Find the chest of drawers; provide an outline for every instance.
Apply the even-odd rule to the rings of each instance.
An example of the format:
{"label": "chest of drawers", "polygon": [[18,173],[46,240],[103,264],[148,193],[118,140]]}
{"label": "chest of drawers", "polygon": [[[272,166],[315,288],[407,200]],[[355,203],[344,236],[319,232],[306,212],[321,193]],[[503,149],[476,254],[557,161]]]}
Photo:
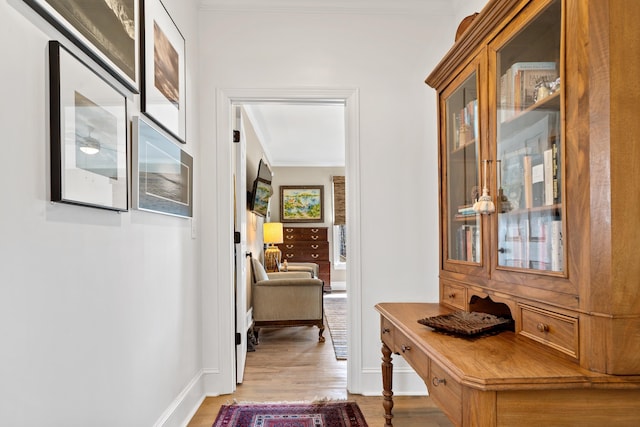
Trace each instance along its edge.
{"label": "chest of drawers", "polygon": [[282,259],[288,262],[312,262],[318,264],[319,268],[319,278],[324,281],[324,290],[328,293],[331,289],[331,266],[329,254],[328,227],[287,227],[285,226],[283,230],[283,243],[278,245],[282,253]]}

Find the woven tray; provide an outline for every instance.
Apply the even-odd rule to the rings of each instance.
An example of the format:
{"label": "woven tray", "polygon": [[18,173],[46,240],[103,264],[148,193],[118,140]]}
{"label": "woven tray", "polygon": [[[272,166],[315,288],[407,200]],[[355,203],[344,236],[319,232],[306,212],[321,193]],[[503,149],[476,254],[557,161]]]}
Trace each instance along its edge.
{"label": "woven tray", "polygon": [[431,317],[418,320],[420,324],[431,327],[437,330],[447,332],[469,336],[479,334],[504,328],[511,323],[511,319],[501,318],[487,313],[458,311],[450,314]]}

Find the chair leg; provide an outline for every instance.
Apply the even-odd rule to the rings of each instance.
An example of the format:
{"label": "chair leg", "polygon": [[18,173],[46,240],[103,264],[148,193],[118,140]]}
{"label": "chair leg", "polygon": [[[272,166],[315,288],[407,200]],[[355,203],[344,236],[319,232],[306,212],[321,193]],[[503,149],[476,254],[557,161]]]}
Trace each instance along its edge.
{"label": "chair leg", "polygon": [[325,336],[324,338],[323,333],[325,329],[325,328],[323,323],[322,323],[318,325],[319,329],[319,342],[325,342]]}

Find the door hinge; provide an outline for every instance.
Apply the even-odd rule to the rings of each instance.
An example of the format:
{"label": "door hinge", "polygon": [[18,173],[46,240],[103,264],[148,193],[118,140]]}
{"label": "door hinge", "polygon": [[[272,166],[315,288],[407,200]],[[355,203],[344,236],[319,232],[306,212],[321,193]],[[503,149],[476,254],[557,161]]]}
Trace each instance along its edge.
{"label": "door hinge", "polygon": [[235,143],[239,143],[240,141],[240,131],[238,130],[233,130],[233,142]]}
{"label": "door hinge", "polygon": [[235,333],[235,341],[236,345],[240,345],[242,343],[241,338],[241,333]]}

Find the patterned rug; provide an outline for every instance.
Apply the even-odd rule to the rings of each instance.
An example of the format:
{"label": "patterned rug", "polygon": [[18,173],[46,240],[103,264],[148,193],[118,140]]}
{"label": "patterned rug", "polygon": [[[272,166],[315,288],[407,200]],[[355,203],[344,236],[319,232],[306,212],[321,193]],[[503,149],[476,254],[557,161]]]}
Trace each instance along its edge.
{"label": "patterned rug", "polygon": [[212,427],[368,427],[363,415],[356,402],[342,402],[298,403],[272,404],[243,404],[223,405]]}
{"label": "patterned rug", "polygon": [[347,338],[346,319],[347,297],[325,296],[324,301],[324,308],[325,316],[333,344],[335,355],[337,360],[347,360]]}

